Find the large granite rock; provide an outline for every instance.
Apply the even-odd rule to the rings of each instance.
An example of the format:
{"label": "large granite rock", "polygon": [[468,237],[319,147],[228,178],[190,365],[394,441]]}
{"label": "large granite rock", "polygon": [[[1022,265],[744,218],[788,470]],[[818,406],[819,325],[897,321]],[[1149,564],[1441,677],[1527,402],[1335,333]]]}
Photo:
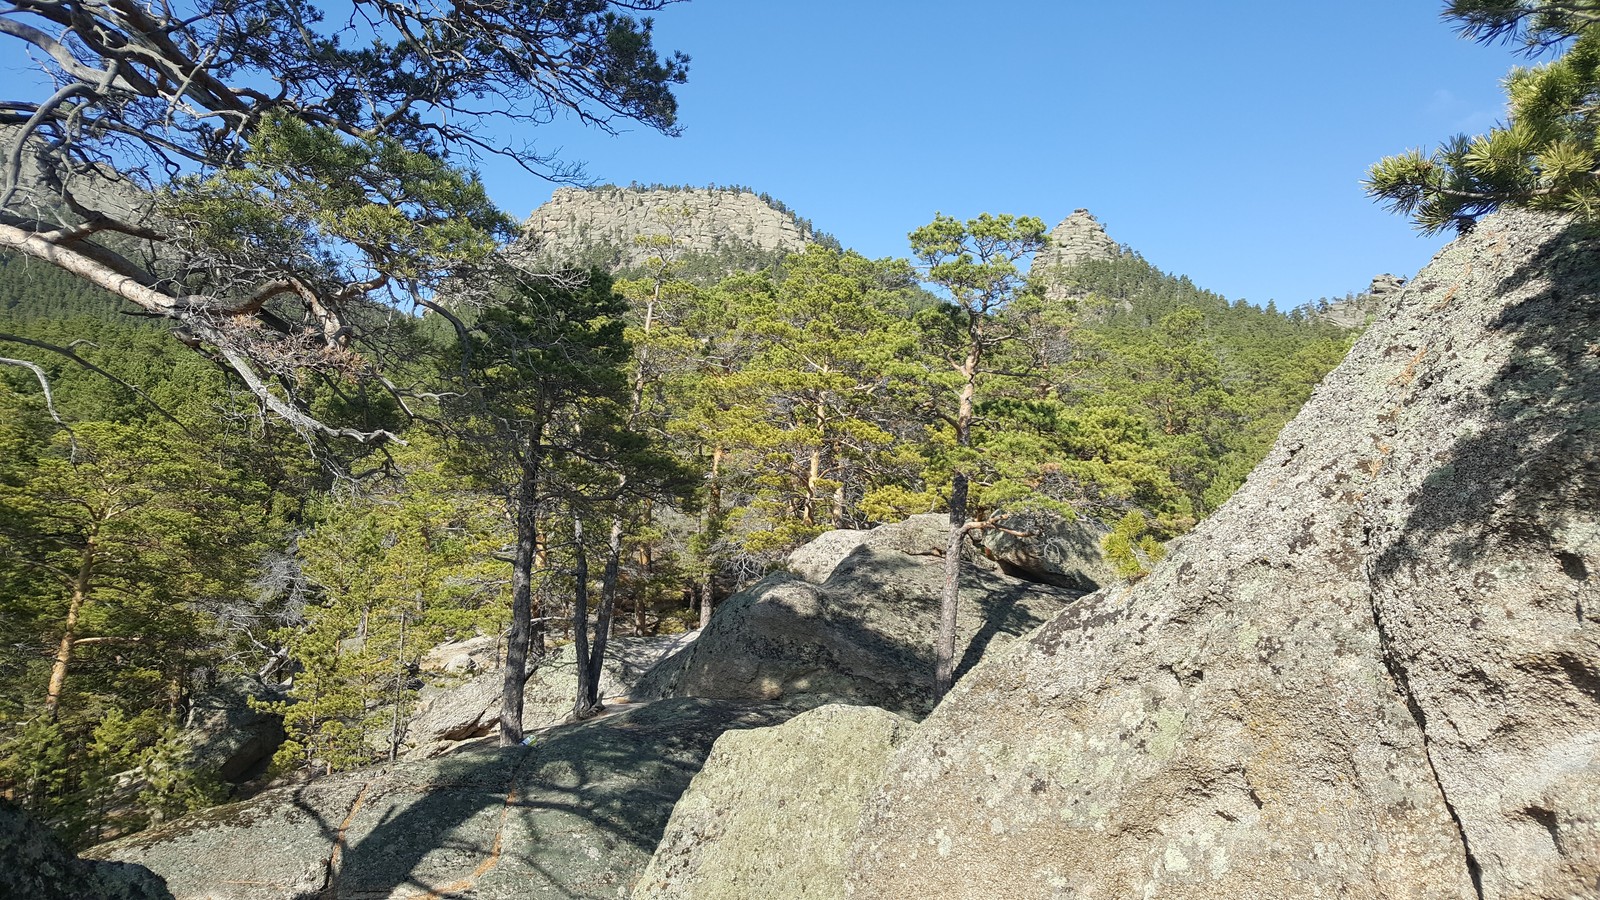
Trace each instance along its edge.
{"label": "large granite rock", "polygon": [[1352,329],[1364,327],[1384,312],[1391,301],[1399,294],[1405,283],[1404,279],[1394,275],[1385,273],[1375,276],[1366,290],[1359,294],[1311,308],[1313,318],[1339,327]]}
{"label": "large granite rock", "polygon": [[[406,758],[429,758],[457,748],[461,742],[497,735],[504,678],[503,670],[487,669],[462,680],[444,679],[423,687],[416,708],[403,729],[403,754]],[[569,721],[577,691],[576,651],[570,643],[554,651],[530,671],[524,690],[524,730],[540,729]],[[611,638],[602,668],[600,691],[602,699],[627,699],[642,676],[659,661],[691,644],[698,632],[645,638]],[[443,668],[462,655],[462,651],[433,654]],[[473,668],[463,666],[458,669],[471,672]]]}
{"label": "large granite rock", "polygon": [[1028,274],[1042,286],[1047,299],[1060,300],[1074,296],[1073,290],[1059,281],[1054,273],[1088,261],[1116,259],[1120,252],[1118,244],[1109,237],[1101,223],[1086,209],[1077,209],[1050,232],[1046,246],[1035,255]]}
{"label": "large granite rock", "polygon": [[1087,593],[1117,581],[1117,574],[1104,555],[1102,541],[1109,531],[1095,523],[1082,519],[1067,520],[1055,515],[1038,513],[1006,521],[1007,530],[991,529],[981,534],[983,552],[995,560],[1002,572],[1028,580],[1069,588]]}
{"label": "large granite rock", "polygon": [[864,546],[911,556],[940,556],[944,553],[950,528],[948,516],[944,514],[923,514],[910,517],[902,522],[885,524],[869,530],[843,529],[828,531],[792,552],[786,561],[786,570],[805,580],[817,584],[825,583],[839,564],[852,553]]}
{"label": "large granite rock", "polygon": [[783,725],[723,734],[675,808],[657,851],[634,890],[633,897],[657,900],[785,900],[805,898],[828,900],[842,896],[847,856],[865,800],[879,782],[892,750],[914,726],[903,718],[874,707],[828,705],[801,714]]}
{"label": "large granite rock", "polygon": [[44,826],[8,802],[0,800],[0,897],[9,900],[172,900],[173,896],[159,877],[144,867],[129,863],[80,860],[58,843]]}
{"label": "large granite rock", "polygon": [[1399,296],[1313,397],[1236,496],[1184,540],[1144,581],[1085,597],[1027,639],[983,660],[899,750],[864,817],[852,858],[851,895],[879,898],[1593,897],[1600,888],[1600,557],[1600,241],[1558,219],[1528,213],[1499,213],[1447,248]]}
{"label": "large granite rock", "polygon": [[[895,546],[917,549],[912,533],[938,533],[915,526],[891,531],[883,543],[863,542],[835,565],[824,582],[816,585],[787,573],[774,574],[723,602],[694,644],[664,661],[642,679],[636,693],[641,697],[702,696],[753,702],[782,699],[815,704],[834,702],[877,706],[911,716],[923,716],[931,706],[932,652],[944,571],[941,557],[905,552]],[[963,576],[958,625],[958,673],[970,668],[981,655],[1034,628],[1082,593],[968,568]]]}
{"label": "large granite rock", "polygon": [[774,725],[788,714],[777,708],[755,709],[717,701],[674,699],[624,711],[606,718],[551,730],[527,747],[459,753],[442,759],[354,771],[265,792],[246,802],[212,809],[89,851],[97,859],[138,863],[160,875],[176,897],[215,900],[353,900],[359,898],[444,896],[494,900],[517,898],[614,898],[624,896],[648,862],[677,799],[724,730]]}
{"label": "large granite rock", "polygon": [[237,676],[223,679],[194,695],[184,724],[183,739],[191,748],[195,764],[204,771],[213,772],[225,782],[239,783],[262,775],[279,747],[286,738],[281,716],[260,710],[259,704],[281,699],[281,694],[252,678]]}
{"label": "large granite rock", "polygon": [[639,266],[663,249],[650,241],[662,237],[674,242],[673,252],[683,255],[702,255],[753,251],[766,254],[800,252],[815,239],[809,224],[760,196],[742,189],[654,189],[605,187],[592,189],[562,188],[529,216],[519,248],[540,258],[568,262],[584,261],[597,248],[609,248],[614,255],[605,261],[618,270]]}

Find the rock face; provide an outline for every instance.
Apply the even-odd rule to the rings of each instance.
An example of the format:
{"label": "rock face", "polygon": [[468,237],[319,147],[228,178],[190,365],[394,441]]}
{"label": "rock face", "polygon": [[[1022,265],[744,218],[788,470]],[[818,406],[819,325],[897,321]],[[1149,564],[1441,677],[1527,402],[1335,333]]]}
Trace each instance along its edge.
{"label": "rock face", "polygon": [[144,867],[127,863],[80,860],[54,840],[46,828],[9,803],[0,802],[0,897],[30,900],[173,900],[162,880]]}
{"label": "rock face", "polygon": [[1035,255],[1030,270],[1030,276],[1039,278],[1045,286],[1046,298],[1062,299],[1073,295],[1070,290],[1050,277],[1053,270],[1067,268],[1089,260],[1115,259],[1120,253],[1117,243],[1110,238],[1101,224],[1087,209],[1077,209],[1050,232],[1047,247]]}
{"label": "rock face", "polygon": [[681,900],[723,900],[811,898],[826,900],[842,896],[847,855],[866,796],[877,786],[892,750],[913,727],[907,720],[873,707],[827,705],[800,715],[781,726],[725,733],[675,808],[656,853],[634,891],[632,897]]}
{"label": "rock face", "polygon": [[[696,643],[654,668],[638,686],[639,697],[703,696],[749,702],[786,701],[812,705],[835,702],[878,706],[910,716],[922,716],[930,708],[932,652],[944,566],[940,557],[904,552],[920,546],[918,535],[943,534],[947,524],[934,531],[915,521],[904,527],[890,526],[877,543],[870,535],[835,566],[821,585],[784,573],[775,574],[723,602]],[[963,577],[957,645],[958,673],[974,665],[979,655],[1034,628],[1082,593],[970,569]]]}
{"label": "rock face", "polygon": [[[429,758],[456,748],[462,742],[497,734],[504,676],[501,670],[487,669],[460,682],[428,685],[421,693],[416,710],[405,727],[403,756],[410,759]],[[539,729],[563,723],[570,717],[577,689],[575,648],[568,644],[554,652],[528,675],[524,698],[524,729]],[[602,698],[626,697],[649,669],[664,658],[688,646],[698,633],[650,638],[611,638],[602,668],[600,691]],[[446,669],[463,655],[458,646],[441,645],[453,651],[429,655]]]}
{"label": "rock face", "polygon": [[899,750],[863,819],[848,884],[853,897],[1423,897],[1556,898],[1594,896],[1600,881],[1600,563],[1600,354],[1600,243],[1553,217],[1502,212],[1447,248],[1406,288],[1316,393],[1241,490],[1138,585],[1101,591],[1068,608],[1035,634],[984,660]]}
{"label": "rock face", "polygon": [[252,678],[237,677],[224,680],[195,696],[184,724],[184,738],[192,746],[196,762],[228,782],[238,783],[261,775],[286,736],[281,717],[255,709],[250,704],[251,699],[261,701],[280,699],[277,694]]}
{"label": "rock face", "polygon": [[931,556],[943,554],[950,528],[947,516],[942,514],[921,514],[898,523],[886,524],[870,530],[845,529],[828,531],[791,553],[786,563],[786,570],[813,584],[824,584],[840,563],[856,550],[864,546],[910,556]]}
{"label": "rock face", "polygon": [[1009,575],[1086,592],[1090,592],[1118,580],[1114,569],[1104,556],[1102,541],[1109,530],[1082,519],[1068,521],[1060,517],[1040,514],[1007,522],[1008,531],[990,530],[982,534],[984,552],[998,563],[1001,571]]}
{"label": "rock face", "polygon": [[815,237],[807,224],[751,192],[731,189],[629,189],[610,187],[590,190],[562,187],[525,222],[522,246],[535,255],[567,262],[582,261],[595,247],[606,246],[615,254],[606,260],[616,269],[635,267],[662,250],[636,244],[634,238],[672,238],[678,252],[686,255],[754,251],[786,253],[802,251]]}
{"label": "rock face", "polygon": [[487,900],[547,897],[616,898],[625,894],[647,863],[677,799],[722,731],[776,724],[783,714],[712,701],[682,698],[547,732],[530,747],[462,753],[443,759],[345,773],[263,793],[246,802],[212,809],[92,850],[96,858],[140,863],[161,876],[176,897],[215,900],[281,900],[456,896]]}

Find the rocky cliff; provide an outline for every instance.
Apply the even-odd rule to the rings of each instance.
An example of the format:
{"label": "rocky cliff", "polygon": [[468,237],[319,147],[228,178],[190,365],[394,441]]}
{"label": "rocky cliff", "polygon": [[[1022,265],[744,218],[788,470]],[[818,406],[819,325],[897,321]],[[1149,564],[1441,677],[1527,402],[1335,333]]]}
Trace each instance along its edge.
{"label": "rocky cliff", "polygon": [[532,213],[524,226],[523,249],[540,258],[564,262],[598,263],[617,270],[640,266],[651,256],[663,253],[662,241],[671,241],[667,251],[682,256],[727,256],[736,264],[743,260],[759,260],[801,250],[816,237],[809,223],[772,201],[741,189],[642,189],[609,187],[592,189],[562,188]]}
{"label": "rocky cliff", "polygon": [[1036,633],[981,662],[896,752],[861,821],[847,886],[850,896],[878,898],[1041,897],[1593,897],[1600,889],[1600,513],[1600,265],[1600,240],[1556,217],[1502,212],[1447,248],[1399,295],[1283,434],[1243,488],[1138,585],[1105,589],[1066,609]]}

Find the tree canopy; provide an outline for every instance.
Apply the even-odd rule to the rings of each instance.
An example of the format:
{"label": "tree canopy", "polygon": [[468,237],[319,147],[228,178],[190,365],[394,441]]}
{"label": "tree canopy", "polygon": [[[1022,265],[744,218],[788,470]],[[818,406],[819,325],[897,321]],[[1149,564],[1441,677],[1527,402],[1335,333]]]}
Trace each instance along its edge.
{"label": "tree canopy", "polygon": [[372,376],[390,348],[380,339],[396,305],[431,305],[441,284],[487,263],[512,224],[488,199],[471,165],[489,154],[506,156],[544,178],[571,179],[580,171],[529,140],[530,128],[567,115],[606,131],[631,120],[671,134],[677,129],[673,86],[686,78],[687,57],[656,52],[648,13],[675,0],[499,0],[424,5],[403,0],[359,0],[335,12],[305,0],[196,0],[190,3],[90,0],[0,1],[0,37],[39,63],[38,78],[13,80],[12,96],[0,98],[0,247],[44,260],[97,284],[145,314],[173,321],[183,338],[232,368],[263,404],[304,432],[370,441],[393,437],[383,429],[339,428],[312,414],[298,388],[307,381]]}
{"label": "tree canopy", "polygon": [[1451,0],[1443,16],[1455,22],[1463,33],[1484,42],[1511,42],[1531,56],[1550,54],[1552,58],[1538,65],[1514,67],[1505,79],[1509,110],[1504,123],[1479,136],[1455,135],[1429,154],[1416,149],[1384,159],[1373,166],[1365,183],[1370,194],[1413,219],[1423,232],[1467,231],[1479,217],[1504,205],[1525,206],[1574,214],[1590,221],[1600,214],[1600,151],[1596,145],[1600,114],[1600,3],[1593,0]]}

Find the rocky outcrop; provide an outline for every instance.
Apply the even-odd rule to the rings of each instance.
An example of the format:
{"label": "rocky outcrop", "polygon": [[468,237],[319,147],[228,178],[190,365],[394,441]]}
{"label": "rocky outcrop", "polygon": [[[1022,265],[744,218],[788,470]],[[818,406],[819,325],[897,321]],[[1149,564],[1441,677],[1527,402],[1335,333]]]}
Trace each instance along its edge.
{"label": "rocky outcrop", "polygon": [[859,548],[867,547],[910,556],[942,556],[947,542],[950,527],[947,514],[923,514],[910,517],[902,522],[886,524],[872,529],[840,529],[826,532],[791,553],[784,568],[810,583],[824,584],[840,563]]}
{"label": "rocky outcrop", "polygon": [[724,733],[676,806],[656,853],[631,896],[656,900],[784,900],[806,898],[825,900],[842,896],[847,855],[866,796],[877,786],[892,750],[913,727],[909,721],[874,707],[830,705],[803,713],[781,726]]}
{"label": "rocky outcrop", "polygon": [[183,739],[192,749],[194,764],[204,772],[214,773],[224,781],[237,783],[261,776],[286,737],[281,716],[258,709],[259,704],[281,699],[281,694],[251,678],[230,676],[194,695],[184,724]]}
{"label": "rocky outcrop", "polygon": [[1036,254],[1031,264],[1030,275],[1044,287],[1046,297],[1050,299],[1064,299],[1074,296],[1073,291],[1055,277],[1055,272],[1092,260],[1114,259],[1121,253],[1117,243],[1110,238],[1101,224],[1087,209],[1077,209],[1049,233],[1046,247]]}
{"label": "rocky outcrop", "polygon": [[1110,584],[1117,579],[1115,571],[1104,555],[1102,543],[1109,530],[1085,519],[1066,520],[1058,516],[1040,513],[1007,520],[1005,530],[994,529],[981,533],[983,552],[997,563],[1001,571],[1012,576],[1081,591],[1086,593]]}
{"label": "rocky outcrop", "polygon": [[129,863],[80,860],[58,843],[43,825],[7,802],[0,801],[0,879],[0,897],[30,900],[172,900],[172,896],[160,878],[144,867]]}
{"label": "rocky outcrop", "polygon": [[1416,897],[1563,898],[1593,895],[1600,878],[1600,565],[1600,350],[1600,242],[1555,217],[1502,212],[1447,248],[1395,300],[1313,397],[1235,497],[1186,537],[1142,583],[1094,593],[974,669],[899,750],[864,817],[851,860],[852,897]]}
{"label": "rocky outcrop", "polygon": [[540,897],[615,898],[625,894],[645,867],[678,798],[720,734],[727,730],[776,724],[786,715],[778,709],[755,710],[717,701],[677,699],[628,710],[610,717],[548,731],[528,747],[460,753],[446,758],[350,772],[265,792],[248,801],[191,815],[166,826],[94,848],[98,859],[138,863],[159,874],[176,897],[215,900],[352,900],[358,898],[469,896],[481,900]]}
{"label": "rocky outcrop", "polygon": [[[502,669],[485,669],[461,682],[442,681],[423,687],[414,713],[403,729],[403,755],[407,758],[430,758],[457,748],[463,742],[497,734],[504,677]],[[529,673],[524,696],[524,729],[547,728],[570,720],[577,691],[576,652],[570,643],[552,652]],[[600,691],[601,699],[626,699],[646,672],[664,658],[685,648],[698,633],[646,638],[612,637],[602,668]],[[459,663],[466,651],[460,643],[424,657],[448,670],[452,666],[470,672],[477,668]]]}
{"label": "rocky outcrop", "polygon": [[[753,702],[782,701],[814,705],[831,702],[871,705],[913,716],[925,715],[931,704],[932,642],[935,634],[943,576],[943,559],[920,552],[926,539],[948,533],[948,526],[917,522],[889,527],[862,540],[819,585],[784,573],[775,574],[723,602],[695,644],[666,660],[640,682],[639,697],[702,696]],[[988,572],[970,570],[963,575],[957,640],[958,672],[971,667],[979,656],[1036,627],[1082,592],[1031,583]],[[813,574],[825,569],[819,552]]]}
{"label": "rocky outcrop", "polygon": [[[778,254],[802,251],[815,237],[808,224],[752,192],[734,189],[641,189],[608,187],[592,189],[559,188],[548,202],[533,211],[524,226],[521,248],[535,257],[569,263],[600,262],[618,270],[641,266],[650,256],[663,254],[663,249],[648,242],[652,239],[670,239],[672,252],[681,256],[706,255]],[[596,250],[605,250],[605,259],[594,258]]]}
{"label": "rocky outcrop", "polygon": [[1381,274],[1374,277],[1366,291],[1347,299],[1332,302],[1314,309],[1311,316],[1315,319],[1342,328],[1361,328],[1383,313],[1389,303],[1405,285],[1404,279],[1391,274]]}

